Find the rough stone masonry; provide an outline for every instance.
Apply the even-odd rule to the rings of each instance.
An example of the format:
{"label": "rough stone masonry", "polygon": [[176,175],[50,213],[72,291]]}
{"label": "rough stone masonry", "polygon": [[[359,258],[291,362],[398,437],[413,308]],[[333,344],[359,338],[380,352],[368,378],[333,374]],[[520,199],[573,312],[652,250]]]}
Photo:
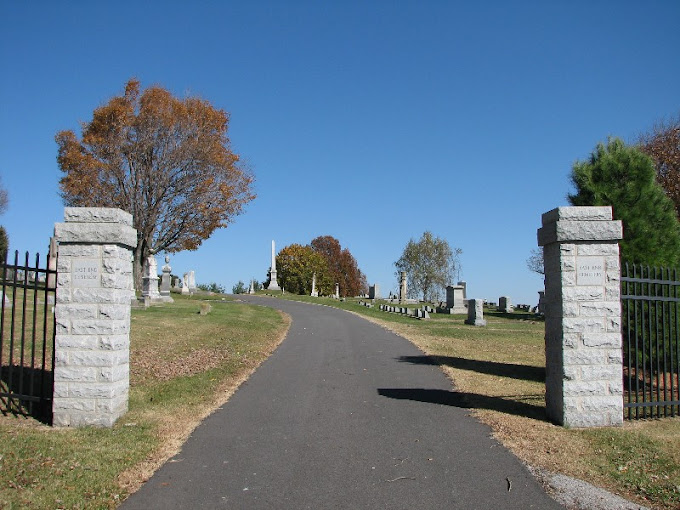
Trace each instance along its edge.
{"label": "rough stone masonry", "polygon": [[106,208],[66,208],[64,222],[55,224],[55,237],[59,243],[58,268],[55,315],[56,319],[53,424],[57,426],[82,426],[87,425],[110,426],[127,411],[129,388],[130,302],[134,295],[132,273],[132,250],[137,244],[136,230],[132,226],[132,216],[122,210]]}
{"label": "rough stone masonry", "polygon": [[618,242],[622,237],[622,225],[620,221],[613,221],[611,207],[561,207],[543,214],[542,227],[538,231],[538,244],[544,248],[546,345],[546,407],[549,418],[559,424],[571,427],[586,427],[620,425],[623,421],[623,394],[619,249]]}

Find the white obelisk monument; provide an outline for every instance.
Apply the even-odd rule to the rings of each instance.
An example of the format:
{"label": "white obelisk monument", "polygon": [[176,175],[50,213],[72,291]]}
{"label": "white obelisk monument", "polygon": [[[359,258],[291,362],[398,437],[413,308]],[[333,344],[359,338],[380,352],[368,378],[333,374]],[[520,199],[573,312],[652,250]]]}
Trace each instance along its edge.
{"label": "white obelisk monument", "polygon": [[270,276],[270,282],[267,290],[281,290],[277,282],[276,260],[275,243],[272,239],[271,263]]}

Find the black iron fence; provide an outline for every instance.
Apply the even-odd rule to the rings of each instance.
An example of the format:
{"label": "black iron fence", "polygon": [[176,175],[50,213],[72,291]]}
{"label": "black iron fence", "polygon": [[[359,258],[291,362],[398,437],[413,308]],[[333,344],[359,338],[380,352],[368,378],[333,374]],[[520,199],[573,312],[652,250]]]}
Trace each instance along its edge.
{"label": "black iron fence", "polygon": [[630,265],[626,264],[622,269],[621,277],[622,328],[624,352],[624,416],[629,419],[661,417],[680,415],[680,313],[678,309],[680,301],[680,285],[677,270]]}
{"label": "black iron fence", "polygon": [[56,295],[56,263],[40,268],[40,255],[35,255],[35,265],[29,265],[29,254],[26,253],[23,265],[19,265],[19,252],[14,252],[14,264],[8,263],[6,256],[0,263],[0,272],[2,299],[0,321],[0,412],[30,415],[46,422],[51,422],[54,363],[54,333],[55,329],[54,306]]}

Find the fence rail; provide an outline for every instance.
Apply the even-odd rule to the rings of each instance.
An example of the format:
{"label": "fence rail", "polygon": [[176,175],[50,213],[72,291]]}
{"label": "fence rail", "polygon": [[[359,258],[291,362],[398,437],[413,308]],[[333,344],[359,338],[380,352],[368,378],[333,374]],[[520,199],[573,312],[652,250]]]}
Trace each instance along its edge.
{"label": "fence rail", "polygon": [[14,253],[14,264],[9,264],[6,257],[0,262],[1,297],[0,328],[0,411],[4,413],[27,414],[47,422],[51,421],[54,362],[54,334],[55,326],[53,308],[56,296],[56,269],[49,269],[50,263],[40,268],[40,256],[36,253],[34,266],[29,264],[29,254],[25,253],[24,265],[19,264],[19,251]]}
{"label": "fence rail", "polygon": [[628,419],[663,417],[680,415],[680,296],[680,283],[677,270],[625,264],[621,277],[622,328],[624,351],[624,413]]}

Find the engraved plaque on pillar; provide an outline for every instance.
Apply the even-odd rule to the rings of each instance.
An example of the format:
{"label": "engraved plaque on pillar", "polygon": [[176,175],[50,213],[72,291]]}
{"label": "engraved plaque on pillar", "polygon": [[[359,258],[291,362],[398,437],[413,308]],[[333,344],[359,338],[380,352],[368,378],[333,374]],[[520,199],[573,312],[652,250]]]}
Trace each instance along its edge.
{"label": "engraved plaque on pillar", "polygon": [[74,260],[72,264],[72,283],[73,287],[100,287],[100,262],[98,259],[90,260],[84,260]]}
{"label": "engraved plaque on pillar", "polygon": [[605,266],[604,257],[578,257],[576,262],[577,278],[577,285],[585,286],[588,285],[604,285]]}

